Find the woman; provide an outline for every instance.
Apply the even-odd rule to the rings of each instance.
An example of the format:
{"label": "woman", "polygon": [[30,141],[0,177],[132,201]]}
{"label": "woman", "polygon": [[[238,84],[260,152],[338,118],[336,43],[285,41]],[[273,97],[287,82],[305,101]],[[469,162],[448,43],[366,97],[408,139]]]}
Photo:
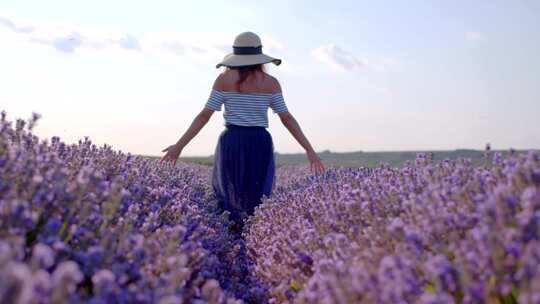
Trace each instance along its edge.
{"label": "woman", "polygon": [[306,151],[313,172],[319,173],[325,170],[324,166],[300,128],[296,120],[288,110],[283,98],[279,81],[265,72],[263,64],[268,63],[280,64],[281,60],[263,54],[261,40],[257,35],[251,32],[244,32],[236,37],[233,47],[233,53],[229,54],[216,67],[226,66],[227,70],[219,75],[215,81],[209,98],[204,108],[196,117],[189,128],[176,144],[162,150],[167,153],[161,160],[175,163],[184,148],[209,120],[214,111],[221,111],[221,104],[225,105],[224,117],[226,129],[221,133],[215,150],[212,183],[213,189],[220,207],[231,212],[231,219],[237,223],[237,228],[242,229],[244,218],[253,213],[263,195],[270,196],[274,185],[275,167],[273,142],[270,134],[266,129],[268,125],[267,112],[269,107],[279,115],[281,121],[299,143]]}

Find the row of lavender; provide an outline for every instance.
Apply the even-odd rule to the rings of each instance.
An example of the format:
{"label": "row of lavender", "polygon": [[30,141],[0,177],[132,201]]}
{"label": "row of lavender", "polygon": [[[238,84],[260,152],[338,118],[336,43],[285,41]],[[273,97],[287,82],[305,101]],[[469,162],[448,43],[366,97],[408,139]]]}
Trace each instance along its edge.
{"label": "row of lavender", "polygon": [[247,256],[238,253],[241,243],[227,232],[230,225],[226,213],[220,213],[212,199],[208,181],[210,168],[203,166],[181,164],[175,167],[168,165],[160,166],[154,161],[115,151],[107,146],[97,147],[87,139],[74,145],[66,145],[57,138],[41,142],[31,131],[38,117],[34,117],[29,121],[17,120],[15,124],[6,120],[6,114],[2,113],[0,120],[0,303],[62,303],[66,302],[109,303],[220,303],[263,302],[266,289],[249,276]]}
{"label": "row of lavender", "polygon": [[369,172],[365,168],[332,170],[319,177],[310,176],[304,167],[290,168],[280,172],[281,188],[259,208],[250,220],[245,235],[248,253],[256,262],[255,274],[271,285],[271,302],[322,303],[540,303],[540,168],[539,155],[535,152],[520,156],[510,152],[505,156],[499,153],[488,157],[490,164],[483,167],[474,167],[465,159],[435,163],[430,157],[420,154],[414,163],[409,162],[402,168],[393,168],[383,165]]}

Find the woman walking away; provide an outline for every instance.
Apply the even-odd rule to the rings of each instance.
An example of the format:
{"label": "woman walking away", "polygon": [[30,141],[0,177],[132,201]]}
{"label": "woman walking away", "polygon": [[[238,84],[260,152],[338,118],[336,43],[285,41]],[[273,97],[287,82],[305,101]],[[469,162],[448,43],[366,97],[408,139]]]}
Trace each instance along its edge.
{"label": "woman walking away", "polygon": [[214,111],[221,111],[223,103],[225,109],[223,115],[226,129],[220,134],[215,151],[212,181],[213,189],[220,208],[230,211],[231,217],[236,223],[236,228],[241,230],[246,217],[253,214],[255,207],[261,203],[262,195],[270,196],[274,186],[275,169],[274,150],[272,138],[267,130],[268,124],[267,112],[269,107],[278,115],[283,124],[305,150],[309,159],[312,172],[321,173],[326,169],[305,136],[296,120],[286,106],[278,80],[266,73],[263,65],[271,62],[279,66],[281,60],[263,54],[261,40],[257,35],[251,32],[243,32],[236,37],[233,47],[233,53],[227,55],[221,63],[217,64],[216,68],[223,66],[227,69],[217,77],[204,108],[196,117],[189,128],[177,143],[163,150],[166,154],[160,161],[171,161],[175,163],[184,148],[209,120]]}

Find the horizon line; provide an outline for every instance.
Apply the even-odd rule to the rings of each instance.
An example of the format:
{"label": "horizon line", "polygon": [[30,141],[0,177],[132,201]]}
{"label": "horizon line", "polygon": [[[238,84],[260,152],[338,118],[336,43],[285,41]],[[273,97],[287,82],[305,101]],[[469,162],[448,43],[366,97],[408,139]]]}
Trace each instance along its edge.
{"label": "horizon line", "polygon": [[[345,151],[334,151],[327,149],[320,151],[315,152],[318,154],[324,154],[328,153],[333,154],[342,154],[365,153],[408,153],[431,152],[448,152],[465,151],[484,152],[487,150],[483,149],[459,148],[451,150],[452,149],[414,150],[377,150],[369,151],[365,150]],[[510,148],[506,149],[490,149],[490,152],[509,152],[511,149],[517,152],[540,151],[540,148],[523,148],[517,149]],[[210,154],[208,155],[181,155],[180,158],[213,157],[214,154]],[[274,154],[284,155],[305,154],[305,152],[280,153],[274,150]],[[145,157],[163,157],[158,155],[138,154],[132,153],[132,154]]]}

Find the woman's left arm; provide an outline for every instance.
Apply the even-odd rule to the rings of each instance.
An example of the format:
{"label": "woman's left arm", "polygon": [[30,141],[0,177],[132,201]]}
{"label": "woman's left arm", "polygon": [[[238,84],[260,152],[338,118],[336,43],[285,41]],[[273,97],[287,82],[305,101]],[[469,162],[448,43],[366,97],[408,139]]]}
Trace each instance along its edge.
{"label": "woman's left arm", "polygon": [[161,152],[167,152],[165,156],[159,162],[167,161],[171,161],[175,164],[181,153],[183,149],[199,132],[207,123],[210,119],[214,111],[205,107],[195,118],[188,129],[183,135],[177,142],[177,143],[166,148]]}

